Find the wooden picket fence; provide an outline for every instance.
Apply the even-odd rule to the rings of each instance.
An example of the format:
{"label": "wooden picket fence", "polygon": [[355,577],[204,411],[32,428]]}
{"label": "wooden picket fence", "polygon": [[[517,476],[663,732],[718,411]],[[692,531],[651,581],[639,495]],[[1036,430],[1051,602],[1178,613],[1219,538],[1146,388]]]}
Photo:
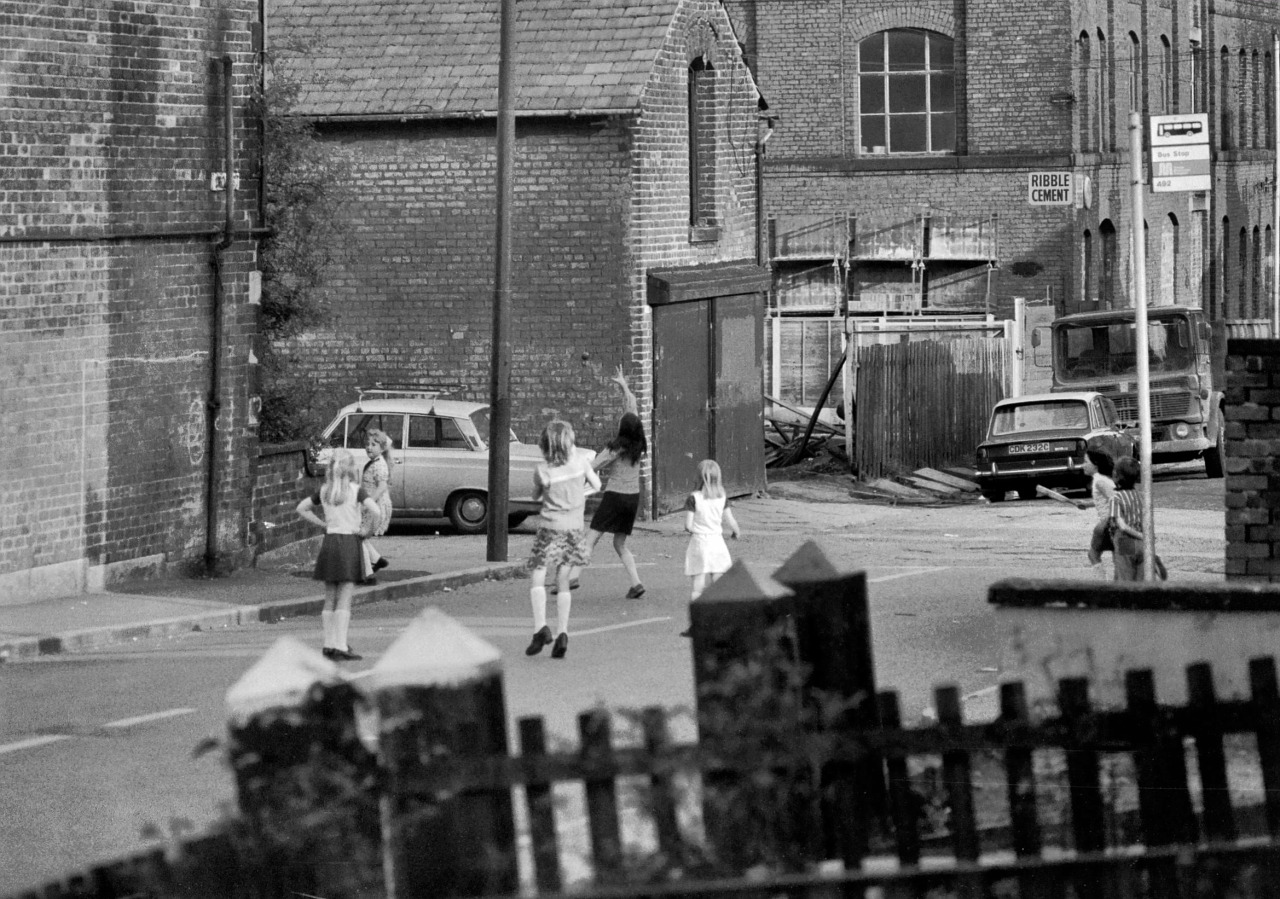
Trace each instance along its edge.
{"label": "wooden picket fence", "polygon": [[866,480],[895,474],[899,468],[944,467],[955,464],[971,465],[977,445],[983,438],[993,405],[1007,394],[1009,345],[1003,338],[968,338],[944,341],[932,340],[860,347],[858,352],[856,458],[858,474]]}
{"label": "wooden picket fence", "polygon": [[[548,752],[541,718],[519,720],[520,751],[514,755],[440,758],[403,786],[420,796],[493,797],[520,788],[526,803],[537,896],[555,896],[567,888],[560,861],[564,842],[552,785],[576,782],[583,789],[594,882],[571,890],[574,897],[705,896],[827,896],[960,897],[1144,897],[1273,896],[1280,888],[1280,704],[1274,660],[1261,657],[1250,662],[1252,696],[1246,700],[1218,701],[1207,663],[1186,669],[1190,701],[1184,708],[1160,705],[1149,670],[1128,673],[1127,708],[1092,710],[1085,679],[1062,680],[1057,715],[1033,721],[1020,683],[1002,685],[999,719],[987,724],[964,724],[959,691],[951,686],[936,691],[937,724],[921,727],[899,727],[897,694],[884,691],[877,697],[882,726],[803,734],[788,757],[753,750],[736,759],[698,745],[672,743],[664,710],[650,707],[641,713],[642,746],[614,746],[610,716],[598,708],[579,715],[578,749]],[[887,785],[889,828],[867,832],[868,814],[824,821],[827,845],[839,848],[843,870],[729,876],[708,864],[705,877],[684,876],[709,849],[682,827],[676,811],[682,800],[676,778],[683,773],[700,772],[704,786],[719,777],[779,800],[775,821],[815,813],[788,807],[785,791],[771,790],[802,770],[833,770],[868,758],[876,760]],[[21,895],[20,899],[199,896],[259,899],[301,895],[298,880],[265,884],[238,871],[234,847],[228,837],[215,835],[186,844],[179,859],[151,852]],[[624,854],[619,803],[621,779],[645,779],[658,852],[666,860],[651,883],[628,882],[637,872]],[[1259,798],[1265,829],[1244,839],[1230,798],[1224,738],[1233,734],[1253,735],[1262,782]],[[1121,843],[1112,842],[1101,773],[1103,755],[1129,755],[1136,775],[1139,832]],[[1053,845],[1042,822],[1033,754],[1049,750],[1063,754],[1070,820],[1066,845]],[[908,760],[939,757],[947,823],[942,838],[922,831],[921,796],[913,786]],[[979,824],[974,770],[980,759],[999,758],[1007,809],[1007,827],[985,831]],[[459,818],[463,843],[501,869],[512,866],[516,847],[492,842],[493,834],[515,831],[466,813]],[[1193,742],[1199,787],[1189,778],[1184,740]]]}

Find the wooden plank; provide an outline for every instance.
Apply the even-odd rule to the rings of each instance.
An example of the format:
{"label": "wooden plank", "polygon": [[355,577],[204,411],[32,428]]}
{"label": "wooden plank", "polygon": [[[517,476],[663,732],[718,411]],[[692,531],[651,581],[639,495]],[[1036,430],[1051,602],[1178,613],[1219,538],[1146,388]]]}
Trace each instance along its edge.
{"label": "wooden plank", "polygon": [[899,496],[917,499],[927,499],[927,495],[916,489],[885,478],[877,478],[869,483],[872,488]]}
{"label": "wooden plank", "polygon": [[[902,866],[914,866],[919,863],[921,852],[918,817],[918,799],[911,788],[907,760],[903,755],[888,756],[885,762],[888,780],[891,818],[893,823],[898,860]],[[901,729],[901,718],[899,700],[897,692],[885,691],[877,694],[877,703],[882,727],[889,731]]]}
{"label": "wooden plank", "polygon": [[[678,866],[682,866],[684,855],[683,841],[680,833],[676,808],[676,791],[672,775],[668,773],[655,773],[650,776],[651,811],[661,851]],[[669,740],[665,710],[660,707],[652,706],[642,709],[641,718],[644,747],[651,754],[659,754],[669,745]]]}
{"label": "wooden plank", "polygon": [[[550,783],[530,777],[526,780],[525,793],[528,810],[536,884],[541,892],[554,892],[560,890],[562,885],[555,825],[554,800]],[[546,755],[546,743],[543,719],[537,715],[518,719],[520,750],[522,758],[534,758]]]}
{"label": "wooden plank", "polygon": [[1204,661],[1187,666],[1187,676],[1189,707],[1198,712],[1198,731],[1194,734],[1202,791],[1203,814],[1206,836],[1210,841],[1235,841],[1236,831],[1229,793],[1222,731],[1217,712],[1217,699],[1210,665]]}
{"label": "wooden plank", "polygon": [[1060,493],[1049,488],[1043,485],[1037,485],[1036,490],[1037,494],[1068,505],[1078,509],[1090,508],[1093,504],[1082,501],[1073,500]]}
{"label": "wooden plank", "polygon": [[924,467],[914,471],[916,476],[929,479],[966,492],[978,492],[979,488],[973,480],[951,474],[934,468]]}
{"label": "wooden plank", "polygon": [[[611,777],[583,779],[588,824],[596,882],[600,884],[619,884],[624,878],[622,844],[620,834],[615,780]],[[608,760],[613,756],[611,737],[611,719],[607,711],[599,708],[578,714],[578,727],[582,761],[586,763]]]}
{"label": "wooden plank", "polygon": [[[943,781],[946,786],[951,809],[950,824],[956,860],[963,862],[976,862],[980,854],[980,849],[973,796],[971,759],[967,751],[949,751],[942,754]],[[959,689],[954,686],[944,686],[934,692],[939,725],[945,728],[963,726],[963,721]],[[961,895],[981,895],[981,891],[973,892],[971,887],[966,888],[965,879],[961,879]]]}
{"label": "wooden plank", "polygon": [[1268,830],[1273,839],[1280,839],[1280,692],[1274,658],[1262,657],[1251,659],[1249,663],[1251,699],[1256,711],[1256,737],[1264,790],[1264,798]]}
{"label": "wooden plank", "polygon": [[1059,682],[1059,705],[1063,722],[1069,725],[1078,744],[1067,748],[1066,757],[1074,846],[1077,852],[1101,852],[1105,847],[1105,810],[1100,784],[1099,753],[1089,747],[1087,741],[1088,727],[1075,725],[1077,721],[1087,718],[1091,710],[1088,695],[1088,681],[1083,678],[1067,678]]}
{"label": "wooden plank", "polygon": [[[1021,748],[1010,748],[1004,753],[1013,847],[1018,857],[1037,857],[1042,849],[1042,838],[1037,816],[1032,750]],[[1000,685],[1001,722],[1007,726],[1024,726],[1031,723],[1024,685],[1020,683],[1006,683]]]}
{"label": "wooden plank", "polygon": [[913,475],[908,475],[903,478],[921,489],[942,495],[953,496],[959,495],[961,491],[953,487],[938,482],[923,478],[916,477]]}
{"label": "wooden plank", "polygon": [[1197,827],[1187,785],[1185,757],[1181,734],[1166,725],[1156,700],[1153,672],[1148,669],[1127,671],[1125,678],[1126,706],[1137,730],[1154,734],[1152,747],[1134,752],[1144,844],[1148,846],[1161,846],[1196,841]]}

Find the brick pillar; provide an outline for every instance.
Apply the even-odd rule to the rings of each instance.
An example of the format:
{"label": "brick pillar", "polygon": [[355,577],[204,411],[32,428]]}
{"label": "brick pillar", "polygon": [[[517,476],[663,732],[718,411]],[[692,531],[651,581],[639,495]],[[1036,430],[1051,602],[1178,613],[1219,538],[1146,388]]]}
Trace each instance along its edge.
{"label": "brick pillar", "polygon": [[1225,494],[1226,516],[1226,577],[1230,581],[1280,582],[1280,553],[1277,549],[1277,538],[1280,534],[1280,424],[1280,340],[1240,339],[1228,341],[1226,365],[1225,416],[1227,464]]}

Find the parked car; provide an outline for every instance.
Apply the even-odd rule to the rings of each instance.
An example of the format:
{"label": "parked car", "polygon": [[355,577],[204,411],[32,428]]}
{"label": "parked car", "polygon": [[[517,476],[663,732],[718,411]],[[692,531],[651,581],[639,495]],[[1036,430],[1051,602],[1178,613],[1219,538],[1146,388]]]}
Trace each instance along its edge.
{"label": "parked car", "polygon": [[1101,446],[1115,458],[1136,455],[1136,442],[1111,400],[1098,392],[1064,392],[1008,398],[1000,401],[993,408],[986,438],[977,448],[975,472],[982,494],[992,502],[1002,501],[1009,490],[1016,490],[1021,499],[1035,498],[1037,485],[1058,489],[1088,488],[1091,479],[1083,470],[1086,446]]}
{"label": "parked car", "polygon": [[[358,401],[342,408],[323,433],[324,446],[319,461],[335,447],[351,448],[363,460],[367,431],[373,427],[385,431],[393,440],[390,486],[394,520],[447,518],[458,532],[472,534],[486,532],[489,503],[488,464],[489,407],[485,404],[445,398],[429,391],[381,389],[362,391]],[[537,445],[522,443],[512,431],[510,438],[510,463],[508,505],[508,527],[515,527],[540,508],[532,499],[533,473],[542,457]]]}

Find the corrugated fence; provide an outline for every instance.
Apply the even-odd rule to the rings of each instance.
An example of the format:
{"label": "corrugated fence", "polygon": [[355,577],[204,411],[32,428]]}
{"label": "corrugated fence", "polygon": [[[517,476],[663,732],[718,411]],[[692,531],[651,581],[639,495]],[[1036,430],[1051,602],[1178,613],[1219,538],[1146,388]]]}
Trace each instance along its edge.
{"label": "corrugated fence", "polygon": [[1003,338],[972,338],[947,341],[924,341],[861,347],[858,354],[857,392],[856,461],[860,478],[884,477],[900,468],[940,467],[954,464],[971,465],[977,444],[982,440],[993,404],[1006,395],[1010,349]]}

